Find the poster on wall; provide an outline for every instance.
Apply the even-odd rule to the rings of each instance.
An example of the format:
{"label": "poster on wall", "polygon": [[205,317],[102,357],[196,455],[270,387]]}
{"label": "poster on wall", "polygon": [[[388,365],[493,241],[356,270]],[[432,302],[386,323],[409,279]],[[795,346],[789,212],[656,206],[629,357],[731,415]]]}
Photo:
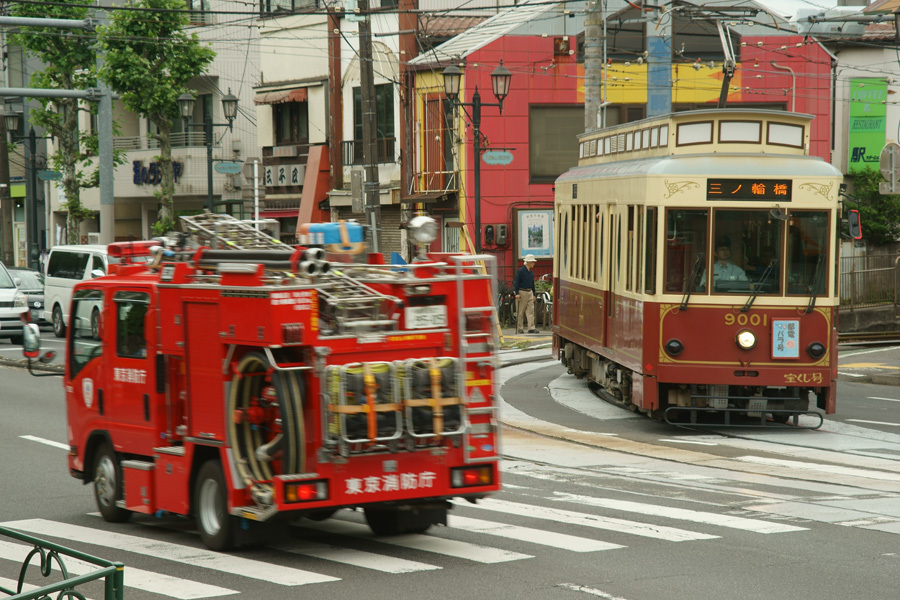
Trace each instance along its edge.
{"label": "poster on wall", "polygon": [[863,170],[871,168],[878,172],[880,153],[885,144],[887,84],[886,79],[857,78],[850,81],[850,98],[848,130],[848,172]]}
{"label": "poster on wall", "polygon": [[523,209],[518,211],[518,259],[522,259],[525,255],[531,254],[538,258],[552,258],[554,250],[553,229],[553,209]]}

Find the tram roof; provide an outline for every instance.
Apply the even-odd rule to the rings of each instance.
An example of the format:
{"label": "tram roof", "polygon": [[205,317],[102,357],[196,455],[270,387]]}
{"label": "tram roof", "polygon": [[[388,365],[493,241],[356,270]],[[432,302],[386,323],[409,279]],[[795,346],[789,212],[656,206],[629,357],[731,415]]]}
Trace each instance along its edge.
{"label": "tram roof", "polygon": [[589,179],[670,175],[710,177],[726,177],[730,176],[791,178],[796,177],[843,177],[840,170],[818,157],[749,153],[725,154],[666,155],[639,159],[591,164],[572,168],[557,179],[557,183],[581,181]]}

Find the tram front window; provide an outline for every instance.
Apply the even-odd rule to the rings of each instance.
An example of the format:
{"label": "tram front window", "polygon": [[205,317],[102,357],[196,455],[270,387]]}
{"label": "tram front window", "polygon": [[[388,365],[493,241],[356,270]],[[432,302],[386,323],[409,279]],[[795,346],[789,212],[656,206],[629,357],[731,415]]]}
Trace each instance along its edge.
{"label": "tram front window", "polygon": [[[767,209],[741,210],[715,210],[713,237],[715,246],[712,250],[713,293],[738,293],[781,294],[782,255],[781,242],[784,222]],[[706,282],[705,273],[701,280],[701,286]]]}
{"label": "tram front window", "polygon": [[791,211],[788,234],[788,293],[805,295],[814,294],[824,294],[827,288],[828,270],[828,214],[824,211],[811,211],[797,212]]}
{"label": "tram front window", "polygon": [[708,217],[708,210],[669,209],[667,213],[665,268],[665,292],[683,293],[693,286],[708,261],[707,241]]}

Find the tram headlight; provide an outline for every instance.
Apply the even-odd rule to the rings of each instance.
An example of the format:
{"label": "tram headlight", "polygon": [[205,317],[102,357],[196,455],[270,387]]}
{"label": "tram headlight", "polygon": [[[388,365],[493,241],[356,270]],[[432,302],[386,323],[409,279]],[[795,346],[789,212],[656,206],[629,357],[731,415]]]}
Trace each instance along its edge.
{"label": "tram headlight", "polygon": [[672,339],[665,343],[665,351],[671,356],[677,356],[684,350],[684,346],[678,339]]}
{"label": "tram headlight", "polygon": [[821,358],[825,354],[826,350],[825,346],[821,343],[817,342],[812,342],[807,348],[807,352],[812,358],[817,359]]}
{"label": "tram headlight", "polygon": [[756,344],[757,339],[755,334],[751,330],[745,329],[738,332],[736,338],[736,342],[741,349],[746,350],[752,349]]}

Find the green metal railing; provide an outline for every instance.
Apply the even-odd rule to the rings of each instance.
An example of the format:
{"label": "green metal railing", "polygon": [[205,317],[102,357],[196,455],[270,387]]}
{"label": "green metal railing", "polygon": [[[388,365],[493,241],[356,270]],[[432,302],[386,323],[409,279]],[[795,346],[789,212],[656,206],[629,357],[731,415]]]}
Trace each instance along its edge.
{"label": "green metal railing", "polygon": [[[19,572],[16,590],[9,590],[0,585],[0,598],[8,598],[18,600],[40,600],[52,598],[59,600],[86,600],[85,596],[74,588],[92,581],[104,580],[104,600],[122,600],[124,596],[124,567],[122,563],[108,561],[2,527],[0,527],[0,535],[25,542],[33,546],[24,561]],[[39,557],[40,565],[35,562],[34,567],[38,567],[42,577],[46,578],[52,575],[54,562],[63,580],[24,592],[25,578],[34,557]],[[63,556],[93,564],[100,568],[84,575],[70,576],[63,560]]]}

